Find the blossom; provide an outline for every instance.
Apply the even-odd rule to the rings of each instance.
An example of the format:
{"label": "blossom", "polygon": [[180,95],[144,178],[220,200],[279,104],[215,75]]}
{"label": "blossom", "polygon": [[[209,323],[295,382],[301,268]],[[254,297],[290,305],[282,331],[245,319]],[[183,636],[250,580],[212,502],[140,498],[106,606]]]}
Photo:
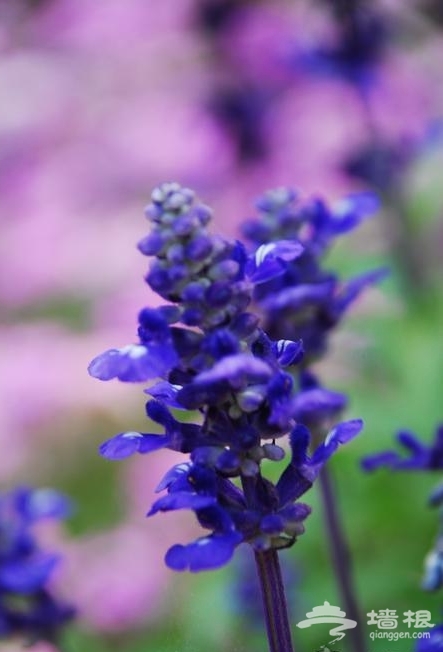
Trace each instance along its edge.
{"label": "blossom", "polygon": [[46,518],[63,518],[69,513],[69,503],[65,497],[50,489],[33,489],[22,487],[0,496],[0,531],[1,537],[0,560],[0,637],[21,636],[32,641],[41,639],[51,641],[56,637],[58,629],[73,616],[73,609],[69,606],[58,602],[52,595],[47,586],[54,569],[60,560],[58,555],[41,551],[32,529],[35,523]]}
{"label": "blossom", "polygon": [[400,431],[396,437],[399,443],[404,448],[404,455],[392,450],[388,450],[365,457],[362,462],[363,468],[367,471],[372,471],[381,467],[385,467],[397,470],[438,470],[443,468],[443,424],[440,424],[436,429],[434,441],[427,445],[421,442],[419,438],[409,431]]}
{"label": "blossom", "polygon": [[[166,556],[166,564],[176,570],[200,571],[218,567],[229,561],[236,547],[243,541],[250,543],[257,549],[289,547],[304,530],[303,522],[310,513],[309,505],[294,502],[311,487],[322,467],[339,445],[350,440],[360,432],[362,425],[360,419],[339,424],[310,457],[307,453],[309,442],[309,431],[303,426],[296,426],[290,436],[292,459],[275,486],[257,473],[249,476],[248,503],[240,490],[228,479],[219,477],[219,471],[223,469],[223,463],[216,465],[216,469],[210,469],[207,458],[200,462],[176,466],[160,483],[158,490],[168,489],[168,494],[155,502],[148,515],[163,511],[190,509],[194,511],[201,525],[212,530],[211,534],[187,545],[178,545],[171,547]],[[243,469],[244,476],[247,469]]]}
{"label": "blossom", "polygon": [[[311,487],[320,470],[339,445],[352,439],[362,429],[361,421],[338,423],[311,456],[307,452],[310,438],[308,428],[295,422],[299,418],[336,414],[344,397],[313,387],[297,389],[290,371],[302,361],[305,347],[301,341],[287,338],[273,339],[261,328],[259,316],[248,310],[256,290],[285,276],[288,268],[304,255],[305,245],[296,238],[277,238],[249,253],[244,244],[214,236],[208,231],[211,209],[195,201],[194,192],[175,183],[165,183],[154,190],[145,213],[152,226],[151,233],[138,244],[142,254],[153,257],[144,280],[167,304],[139,311],[138,342],[119,349],[110,349],[93,360],[88,373],[102,380],[143,381],[158,380],[144,391],[151,397],[146,404],[147,417],[161,426],[163,433],[124,432],[101,444],[100,453],[112,461],[138,454],[146,454],[164,448],[189,455],[188,461],[174,466],[158,485],[157,492],[166,492],[153,503],[147,515],[190,509],[208,534],[188,544],[175,544],[166,552],[165,563],[174,570],[201,571],[222,566],[230,560],[239,543],[246,542],[258,550],[291,546],[304,531],[303,523],[311,509],[297,500]],[[262,460],[282,461],[286,451],[275,441],[289,434],[292,458],[275,484],[262,475]],[[349,208],[343,207],[338,218],[341,230],[350,221]],[[180,419],[172,414],[171,409],[179,409]]]}
{"label": "blossom", "polygon": [[349,195],[330,207],[322,199],[303,200],[295,190],[288,188],[279,188],[267,193],[256,202],[259,217],[247,221],[243,227],[243,234],[256,245],[267,246],[281,239],[300,243],[303,252],[286,263],[282,273],[255,288],[254,297],[265,315],[265,328],[272,337],[302,340],[305,353],[305,363],[326,351],[328,335],[339,322],[352,304],[367,287],[379,281],[386,276],[387,270],[383,268],[372,270],[343,281],[334,273],[324,269],[323,257],[336,238],[354,229],[378,209],[378,200],[372,193],[364,192]]}

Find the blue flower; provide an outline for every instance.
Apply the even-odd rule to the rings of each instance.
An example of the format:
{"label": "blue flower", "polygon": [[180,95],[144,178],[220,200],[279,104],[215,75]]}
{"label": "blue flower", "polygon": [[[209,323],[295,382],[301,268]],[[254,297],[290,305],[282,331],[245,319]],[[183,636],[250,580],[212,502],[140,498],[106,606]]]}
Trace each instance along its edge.
{"label": "blue flower", "polygon": [[194,449],[201,436],[201,428],[197,425],[180,422],[174,418],[165,405],[158,401],[149,401],[146,407],[148,416],[154,421],[162,425],[165,429],[165,435],[134,432],[127,432],[119,434],[101,444],[99,449],[102,456],[112,460],[120,460],[137,453],[144,454],[165,448],[186,453]]}
{"label": "blue flower", "polygon": [[249,259],[246,269],[246,273],[253,283],[258,284],[263,283],[272,279],[285,273],[287,266],[284,262],[295,260],[303,253],[303,247],[299,242],[292,240],[280,240],[280,241],[264,244],[258,247],[253,257]]}
{"label": "blue flower", "polygon": [[378,209],[378,201],[372,193],[366,192],[350,194],[330,208],[319,198],[303,202],[295,190],[281,188],[269,192],[255,203],[259,213],[257,220],[249,220],[243,227],[244,234],[261,250],[271,249],[277,241],[301,246],[300,252],[282,262],[282,272],[257,284],[254,291],[254,298],[264,312],[264,328],[269,335],[276,339],[302,340],[305,354],[304,365],[325,352],[329,333],[340,321],[348,309],[365,288],[383,279],[387,273],[386,268],[375,269],[345,281],[340,280],[337,275],[324,269],[323,257],[336,238],[354,229]]}
{"label": "blue flower", "polygon": [[144,381],[161,376],[171,369],[176,359],[174,349],[155,344],[149,347],[140,345],[128,345],[119,349],[110,349],[96,357],[89,365],[89,371],[90,375],[101,380],[109,380],[115,378],[128,382],[137,382]]}
{"label": "blue flower", "polygon": [[[259,549],[289,547],[304,530],[303,522],[311,512],[309,506],[296,501],[311,487],[322,467],[340,445],[349,441],[359,433],[362,427],[360,419],[338,424],[327,436],[324,443],[318,446],[311,457],[307,454],[310,437],[307,428],[300,425],[295,427],[290,436],[292,459],[275,486],[257,472],[250,475],[243,469],[243,481],[248,484],[247,498],[231,481],[218,473],[224,465],[216,463],[226,452],[221,448],[208,451],[197,460],[199,449],[194,450],[193,463],[178,465],[166,474],[156,491],[168,490],[167,494],[156,501],[147,515],[151,516],[159,511],[186,509],[193,510],[202,526],[212,530],[212,534],[185,545],[174,545],[166,555],[166,564],[176,570],[188,569],[194,572],[219,567],[229,561],[236,547],[244,541]],[[268,457],[276,459],[275,450]],[[264,449],[261,455],[267,456]]]}
{"label": "blue flower", "polygon": [[202,537],[191,543],[186,545],[177,544],[170,548],[166,554],[165,561],[169,568],[178,571],[188,570],[192,572],[215,569],[225,565],[231,559],[236,547],[241,540],[241,536],[235,532],[218,533],[214,533],[206,537]]}
{"label": "blue flower", "polygon": [[[297,499],[311,487],[321,467],[340,444],[351,439],[361,429],[361,423],[340,424],[315,451],[312,458],[296,453],[302,442],[305,452],[309,442],[309,431],[296,424],[296,420],[330,422],[344,405],[344,396],[316,387],[312,378],[297,390],[292,373],[303,360],[305,345],[299,338],[280,336],[274,339],[260,325],[260,317],[249,310],[255,293],[264,293],[273,282],[283,292],[288,273],[306,256],[306,245],[291,233],[257,245],[256,251],[248,252],[243,244],[211,235],[208,228],[211,210],[195,201],[193,192],[172,182],[155,189],[146,212],[153,231],[138,244],[142,254],[154,256],[145,281],[169,303],[157,308],[145,308],[139,313],[138,344],[105,352],[91,363],[89,373],[105,381],[115,376],[124,381],[157,381],[144,390],[152,399],[146,403],[147,416],[162,427],[162,433],[124,432],[101,444],[100,451],[105,458],[116,460],[165,448],[190,455],[188,461],[168,471],[157,490],[165,493],[155,501],[147,515],[189,508],[208,534],[190,543],[174,545],[166,554],[166,564],[173,569],[196,572],[222,566],[230,560],[237,546],[244,541],[258,550],[291,546],[303,532],[310,508]],[[353,197],[341,204],[333,215],[316,203],[314,211],[317,249],[323,249],[328,239],[353,227],[373,206],[369,195],[360,199]],[[291,432],[292,460],[276,484],[262,474],[262,460],[277,462],[285,458],[285,450],[275,442]],[[265,201],[270,211],[281,200],[270,194]],[[292,211],[284,196],[282,211]]]}
{"label": "blue flower", "polygon": [[48,588],[48,584],[54,569],[61,559],[58,555],[45,552],[40,549],[32,529],[35,523],[45,518],[64,518],[70,513],[70,505],[66,497],[51,489],[31,489],[24,486],[0,496],[0,637],[19,636],[32,641],[40,639],[54,640],[60,627],[73,616],[73,609],[69,606],[58,602],[51,594]]}
{"label": "blue flower", "polygon": [[413,434],[407,431],[400,431],[397,435],[397,440],[404,449],[404,455],[391,450],[384,451],[367,457],[363,459],[362,464],[363,468],[367,471],[372,471],[381,467],[385,467],[397,470],[439,470],[443,469],[443,423],[437,427],[434,441],[428,445],[424,444]]}
{"label": "blue flower", "polygon": [[363,422],[358,419],[338,424],[327,436],[323,444],[317,447],[310,458],[307,453],[309,442],[309,431],[305,426],[299,425],[294,428],[290,436],[292,455],[291,464],[287,467],[278,481],[277,486],[281,499],[286,502],[295,500],[309,489],[318,475],[322,467],[340,445],[349,441],[359,434],[363,426]]}

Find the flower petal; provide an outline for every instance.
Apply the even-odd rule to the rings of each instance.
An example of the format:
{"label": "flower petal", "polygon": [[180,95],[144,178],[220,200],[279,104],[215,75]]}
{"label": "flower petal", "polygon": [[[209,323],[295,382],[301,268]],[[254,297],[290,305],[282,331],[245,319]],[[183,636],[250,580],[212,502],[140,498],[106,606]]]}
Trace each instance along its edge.
{"label": "flower petal", "polygon": [[303,253],[304,249],[303,245],[299,242],[295,240],[282,240],[280,241],[263,244],[257,249],[253,257],[248,262],[246,268],[247,275],[254,284],[259,284],[270,280],[281,275],[286,271],[287,267],[285,263],[296,259]]}
{"label": "flower petal", "polygon": [[135,453],[146,453],[165,448],[169,444],[170,438],[165,435],[144,434],[139,432],[126,432],[118,435],[102,443],[99,448],[100,454],[104,457],[111,460],[119,460],[130,456]]}
{"label": "flower petal", "polygon": [[201,495],[194,492],[182,491],[176,491],[161,497],[153,504],[147,516],[151,516],[159,511],[171,511],[181,509],[199,510],[216,504],[216,498],[212,496]]}
{"label": "flower petal", "polygon": [[302,340],[296,341],[282,339],[272,343],[271,349],[282,367],[297,363],[302,359],[304,352],[303,344]]}
{"label": "flower petal", "polygon": [[312,284],[299,284],[293,287],[286,288],[281,291],[266,298],[261,304],[266,311],[291,309],[297,310],[307,305],[321,305],[331,297],[334,291],[335,283],[331,281]]}
{"label": "flower petal", "polygon": [[176,362],[176,353],[171,345],[153,343],[148,346],[142,345],[130,345],[117,349],[109,349],[92,360],[88,368],[89,375],[104,381],[116,378],[124,382],[141,382],[161,376],[168,372]]}
{"label": "flower petal", "polygon": [[195,378],[195,383],[201,384],[217,382],[226,380],[233,386],[241,386],[247,376],[248,381],[263,382],[267,380],[272,376],[273,372],[270,366],[262,360],[252,355],[243,353],[226,356],[219,361],[209,370],[201,373]]}
{"label": "flower petal", "polygon": [[242,536],[236,532],[227,532],[229,533],[215,534],[201,538],[185,546],[178,544],[169,549],[166,555],[165,560],[168,567],[174,570],[183,571],[188,569],[192,572],[197,572],[221,567],[231,560],[235,547],[242,541]]}
{"label": "flower petal", "polygon": [[182,385],[175,385],[165,381],[160,381],[148,389],[143,391],[148,394],[158,401],[159,401],[171,408],[184,410],[183,406],[177,401],[178,392],[182,389]]}
{"label": "flower petal", "polygon": [[320,445],[315,451],[311,460],[311,464],[314,468],[318,465],[322,466],[337,449],[340,444],[346,443],[359,434],[363,427],[363,421],[360,419],[354,419],[338,424],[327,436],[323,444]]}
{"label": "flower petal", "polygon": [[346,406],[347,398],[344,394],[317,387],[300,392],[296,397],[294,401],[294,418],[302,422],[308,423],[320,420],[339,412]]}

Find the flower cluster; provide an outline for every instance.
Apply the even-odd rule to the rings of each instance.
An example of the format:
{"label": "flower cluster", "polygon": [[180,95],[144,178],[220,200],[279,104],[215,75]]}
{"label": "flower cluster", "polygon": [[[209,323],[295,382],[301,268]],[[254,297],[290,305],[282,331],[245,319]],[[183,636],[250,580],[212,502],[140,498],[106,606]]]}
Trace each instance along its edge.
{"label": "flower cluster", "polygon": [[63,518],[69,513],[69,506],[65,497],[50,489],[40,489],[34,490],[23,487],[7,493],[0,495],[0,638],[18,636],[31,641],[39,640],[54,641],[61,626],[74,615],[72,608],[55,600],[46,586],[59,559],[58,555],[43,552],[39,547],[32,530],[35,523],[46,518]]}
{"label": "flower cluster", "polygon": [[329,247],[337,237],[352,230],[378,208],[378,201],[372,193],[358,193],[347,196],[331,208],[320,199],[311,199],[304,201],[293,191],[284,188],[266,193],[257,203],[259,218],[246,222],[243,229],[244,235],[256,245],[265,245],[281,238],[298,240],[303,248],[302,254],[287,264],[284,274],[255,288],[254,296],[265,316],[265,327],[272,337],[300,338],[303,342],[305,352],[304,365],[325,352],[329,333],[338,323],[349,307],[366,287],[384,278],[387,272],[385,268],[375,269],[345,281],[340,280],[336,273],[325,270],[323,259]]}
{"label": "flower cluster", "polygon": [[[242,243],[228,241],[210,234],[207,227],[211,214],[207,207],[195,202],[193,192],[174,183],[155,188],[146,214],[152,225],[152,232],[139,243],[140,252],[153,258],[145,281],[169,304],[142,310],[139,315],[138,343],[106,351],[91,362],[89,369],[91,375],[103,380],[142,381],[159,379],[145,391],[151,397],[146,406],[148,417],[163,428],[164,434],[132,432],[122,433],[101,445],[101,454],[110,459],[120,459],[137,452],[146,453],[163,448],[190,454],[190,460],[172,468],[159,484],[158,490],[167,492],[154,503],[148,514],[185,508],[194,511],[199,523],[211,533],[187,545],[175,545],[166,554],[166,564],[173,569],[197,571],[221,566],[229,561],[237,545],[248,541],[257,551],[291,546],[304,530],[302,523],[311,509],[297,500],[311,487],[321,468],[339,445],[352,439],[361,429],[362,421],[355,420],[337,424],[312,454],[308,454],[310,435],[308,429],[297,417],[304,410],[322,409],[322,403],[308,392],[296,392],[290,371],[303,357],[303,343],[297,339],[272,339],[260,326],[259,316],[247,310],[255,292],[263,285],[285,275],[290,265],[304,254],[304,245],[292,236],[261,245],[250,255]],[[275,484],[262,475],[262,460],[279,461],[285,457],[285,450],[274,442],[288,433],[292,457]],[[200,414],[199,423],[189,423],[189,411]],[[180,421],[171,412],[171,408],[181,411],[188,420]]]}

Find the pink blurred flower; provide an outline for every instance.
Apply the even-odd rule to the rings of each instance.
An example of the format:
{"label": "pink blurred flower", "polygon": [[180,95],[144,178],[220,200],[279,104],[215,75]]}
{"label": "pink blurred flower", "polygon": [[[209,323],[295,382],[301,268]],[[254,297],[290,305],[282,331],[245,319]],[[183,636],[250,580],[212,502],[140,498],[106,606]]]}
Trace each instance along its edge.
{"label": "pink blurred flower", "polygon": [[[0,382],[0,446],[4,452],[0,459],[1,474],[4,479],[23,474],[25,469],[38,461],[38,449],[42,442],[48,443],[53,439],[60,440],[60,423],[79,423],[93,411],[99,409],[116,418],[126,413],[137,398],[143,403],[143,388],[139,386],[139,395],[136,388],[113,383],[105,385],[89,377],[86,370],[90,360],[101,350],[121,339],[123,345],[134,340],[129,336],[126,342],[119,331],[95,332],[89,335],[73,333],[53,324],[40,323],[3,328],[1,334],[1,356],[6,373],[2,374]],[[78,437],[77,428],[64,428],[63,435],[68,446],[69,435]]]}
{"label": "pink blurred flower", "polygon": [[[154,527],[150,520],[144,517],[154,499],[154,479],[169,469],[172,460],[182,461],[181,456],[163,450],[155,459],[144,456],[132,459],[124,467],[122,482],[126,514],[126,521],[113,529],[65,542],[64,547],[66,559],[57,579],[57,585],[78,607],[80,624],[85,625],[97,631],[116,633],[151,622],[163,614],[174,575],[165,565],[163,558],[166,550],[180,538],[186,538],[192,531],[192,519],[189,514],[166,514]],[[155,474],[149,472],[149,463],[155,470]]]}
{"label": "pink blurred flower", "polygon": [[92,536],[86,536],[67,545],[66,560],[67,571],[63,573],[63,586],[72,601],[77,605],[79,622],[97,631],[118,632],[153,620],[161,614],[169,582],[173,575],[165,566],[162,559],[162,550],[163,542],[145,522],[140,514],[136,524],[126,523],[110,531],[104,531]]}

